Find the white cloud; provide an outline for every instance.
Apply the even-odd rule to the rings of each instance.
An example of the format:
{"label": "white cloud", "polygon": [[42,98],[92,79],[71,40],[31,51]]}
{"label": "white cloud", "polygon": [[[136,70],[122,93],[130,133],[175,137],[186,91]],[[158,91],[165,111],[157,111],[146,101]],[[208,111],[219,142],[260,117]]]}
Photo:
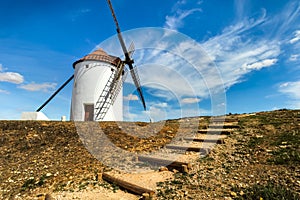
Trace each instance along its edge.
{"label": "white cloud", "polygon": [[163,120],[168,118],[167,115],[166,109],[165,111],[164,109],[154,106],[150,106],[149,110],[145,111],[142,111],[151,118],[151,121],[158,121]]}
{"label": "white cloud", "polygon": [[279,60],[277,59],[266,59],[261,61],[260,61],[250,64],[245,64],[243,67],[244,69],[249,70],[259,70],[265,67],[268,67],[273,65]]}
{"label": "white cloud", "polygon": [[163,108],[167,108],[168,106],[169,105],[165,102],[160,102],[162,103],[156,103],[151,106],[153,106]]}
{"label": "white cloud", "polygon": [[228,88],[237,83],[242,82],[244,76],[253,70],[259,70],[265,67],[269,67],[275,64],[277,61],[281,51],[280,42],[276,39],[271,39],[267,37],[256,38],[254,37],[245,37],[254,29],[259,29],[267,20],[265,11],[263,11],[261,17],[256,20],[252,19],[247,20],[245,19],[234,25],[226,27],[221,34],[210,38],[210,39],[202,43],[203,47],[217,65],[222,75],[225,87]]}
{"label": "white cloud", "polygon": [[289,61],[297,61],[300,56],[300,54],[294,54],[290,56]]}
{"label": "white cloud", "polygon": [[292,44],[293,44],[300,40],[300,30],[296,30],[298,31],[295,31],[294,36],[289,42]]}
{"label": "white cloud", "polygon": [[0,82],[6,82],[18,84],[21,84],[24,80],[23,76],[21,74],[14,72],[4,72],[3,66],[4,65],[0,64]]}
{"label": "white cloud", "polygon": [[[280,52],[280,43],[276,40],[272,40],[269,38],[243,38],[253,29],[257,29],[266,20],[264,11],[259,19],[245,20],[234,25],[224,28],[222,33],[202,42],[202,45],[177,32],[155,28],[137,29],[123,33],[125,40],[130,41],[134,40],[136,48],[135,55],[135,63],[138,63],[139,74],[142,85],[147,88],[147,92],[156,97],[165,99],[165,101],[178,100],[188,96],[196,96],[200,98],[211,98],[213,93],[224,92],[224,87],[228,88],[237,83],[244,81],[244,76],[254,70],[258,70],[264,67],[269,67],[276,63]],[[115,44],[112,44],[113,37],[98,46],[108,50],[111,55],[118,55],[114,51]],[[220,103],[225,101],[220,99]],[[131,81],[127,79],[126,82]]]}
{"label": "white cloud", "polygon": [[247,9],[248,1],[242,0],[236,0],[234,1],[236,16],[238,20],[241,20],[244,16],[246,11],[250,9]]}
{"label": "white cloud", "polygon": [[128,95],[123,97],[124,100],[127,101],[135,101],[139,100],[139,99],[137,95],[130,94]]}
{"label": "white cloud", "polygon": [[299,109],[300,107],[300,81],[295,81],[297,82],[287,82],[280,84],[279,89],[280,92],[288,96],[290,99],[287,103],[289,104],[291,108],[294,108]]}
{"label": "white cloud", "polygon": [[24,79],[22,75],[18,73],[12,72],[1,72],[0,70],[0,82],[8,82],[12,83],[19,84],[23,83]]}
{"label": "white cloud", "polygon": [[176,30],[184,25],[184,19],[190,15],[196,12],[200,12],[201,10],[200,8],[197,8],[188,10],[181,11],[183,10],[178,10],[174,15],[170,16],[166,16],[166,21],[164,27],[167,28],[174,30]]}
{"label": "white cloud", "polygon": [[[167,28],[174,30],[176,30],[179,28],[183,27],[184,23],[184,19],[196,12],[200,12],[203,11],[199,8],[194,8],[186,10],[182,10],[184,9],[180,8],[188,2],[185,0],[180,0],[176,2],[172,8],[172,14],[166,16],[166,19],[164,27]],[[200,5],[202,3],[198,1],[196,5]]]}
{"label": "white cloud", "polygon": [[10,94],[10,92],[9,91],[0,89],[0,93],[5,94]]}
{"label": "white cloud", "polygon": [[29,91],[39,91],[48,92],[50,90],[56,89],[55,88],[57,84],[55,83],[42,83],[40,84],[32,82],[32,83],[20,85],[19,88]]}
{"label": "white cloud", "polygon": [[297,82],[287,82],[280,84],[279,89],[279,91],[288,95],[292,98],[295,99],[299,99],[300,101],[300,81],[295,81]]}
{"label": "white cloud", "polygon": [[[136,48],[135,55],[135,61],[138,65],[140,79],[142,84],[152,96],[163,99],[167,102],[173,100],[179,100],[185,97],[195,96],[202,99],[209,98],[214,94],[229,88],[233,85],[247,80],[247,75],[251,72],[274,66],[281,58],[282,50],[288,41],[286,36],[287,30],[285,25],[281,27],[282,22],[287,20],[290,25],[297,19],[299,7],[295,11],[293,6],[287,6],[282,12],[277,15],[267,16],[266,10],[262,9],[260,15],[254,18],[250,18],[244,15],[247,9],[242,8],[243,4],[239,4],[237,9],[238,15],[236,23],[230,24],[219,33],[202,42],[198,43],[176,32],[152,28],[146,29],[137,29],[122,33],[125,40],[130,41],[134,40]],[[173,15],[169,15],[165,25],[177,30],[179,26],[191,12],[184,13],[180,8],[185,1],[178,1],[176,5],[180,11],[173,10]],[[112,38],[99,45],[113,55],[122,55],[121,50],[118,43],[116,38]],[[270,26],[274,28],[272,33],[262,33],[266,30],[269,30]],[[221,101],[215,104],[218,105],[225,100],[220,97]],[[274,34],[276,37],[269,36]]]}
{"label": "white cloud", "polygon": [[181,103],[186,104],[192,104],[200,102],[202,100],[199,98],[183,98],[181,101]]}
{"label": "white cloud", "polygon": [[201,109],[197,106],[193,106],[191,109],[189,106],[189,108],[182,106],[178,108],[171,107],[171,106],[167,109],[154,106],[150,106],[149,110],[147,111],[143,111],[144,113],[152,119],[152,121],[159,121],[167,119],[174,119],[178,118],[194,116],[206,115],[210,115],[213,113],[212,112],[207,110]]}

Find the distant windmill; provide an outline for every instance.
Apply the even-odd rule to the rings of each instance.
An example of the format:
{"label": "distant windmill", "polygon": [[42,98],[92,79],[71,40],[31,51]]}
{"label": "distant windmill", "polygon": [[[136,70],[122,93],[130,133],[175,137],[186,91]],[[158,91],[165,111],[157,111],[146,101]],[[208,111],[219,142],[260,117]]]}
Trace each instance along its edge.
{"label": "distant windmill", "polygon": [[123,97],[122,86],[128,71],[125,67],[127,64],[131,75],[144,109],[146,111],[146,106],[138,74],[136,69],[133,65],[134,61],[132,55],[134,51],[134,47],[133,42],[130,46],[128,51],[123,38],[119,25],[110,0],[106,0],[110,8],[117,30],[118,38],[122,48],[125,57],[124,61],[117,57],[109,55],[101,49],[98,49],[75,62],[74,61],[73,67],[75,71],[73,75],[41,106],[37,110],[38,113],[46,105],[74,78],[73,92],[72,93],[71,120],[78,121],[122,121],[123,119],[122,113],[123,103]]}

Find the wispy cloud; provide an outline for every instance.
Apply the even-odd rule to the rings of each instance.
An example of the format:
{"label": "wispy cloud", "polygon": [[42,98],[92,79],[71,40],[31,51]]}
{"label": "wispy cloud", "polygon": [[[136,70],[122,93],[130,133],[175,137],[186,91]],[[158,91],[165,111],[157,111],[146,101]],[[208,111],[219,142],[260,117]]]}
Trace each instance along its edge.
{"label": "wispy cloud", "polygon": [[91,12],[91,9],[84,8],[86,9],[82,9],[73,11],[69,14],[69,18],[74,22],[75,21],[82,16],[86,15],[87,13]]}
{"label": "wispy cloud", "polygon": [[183,27],[184,23],[183,20],[190,15],[196,12],[200,12],[202,10],[199,8],[195,9],[185,10],[182,11],[182,10],[177,11],[174,15],[168,16],[166,16],[166,21],[164,27],[167,28],[175,30],[177,30],[182,27]]}
{"label": "wispy cloud", "polygon": [[275,64],[278,60],[279,59],[265,59],[265,60],[254,62],[256,63],[244,64],[242,67],[243,69],[248,70],[259,70],[265,67],[269,67]]}
{"label": "wispy cloud", "polygon": [[268,38],[268,36],[257,38],[254,36],[250,36],[250,33],[264,28],[264,24],[267,20],[265,10],[263,10],[261,16],[257,19],[244,19],[233,25],[226,27],[220,35],[217,35],[202,43],[203,47],[217,65],[222,75],[223,80],[227,89],[233,85],[242,81],[245,75],[254,70],[259,70],[263,68],[273,66],[278,61],[281,51],[280,41],[277,39]]}
{"label": "wispy cloud", "polygon": [[138,101],[139,99],[137,95],[130,94],[126,96],[123,96],[123,99],[126,101]]}
{"label": "wispy cloud", "polygon": [[[172,9],[172,13],[171,14],[166,16],[166,19],[164,27],[167,28],[174,30],[178,30],[180,28],[184,26],[184,19],[196,12],[200,12],[203,10],[200,8],[194,8],[186,10],[180,8],[188,2],[185,0],[178,0],[174,5]],[[196,4],[199,5],[199,2]]]}
{"label": "wispy cloud", "polygon": [[164,102],[159,102],[161,103],[156,103],[155,106],[158,107],[163,108],[167,108],[168,107],[168,103]]}
{"label": "wispy cloud", "polygon": [[300,56],[300,54],[292,54],[289,59],[289,61],[297,61]]}
{"label": "wispy cloud", "polygon": [[288,96],[290,99],[287,103],[291,105],[288,105],[292,108],[300,108],[300,81],[295,81],[297,82],[287,82],[280,84],[279,89],[280,92]]}
{"label": "wispy cloud", "polygon": [[10,94],[10,92],[9,91],[0,89],[0,93],[5,94]]}
{"label": "wispy cloud", "polygon": [[[254,17],[245,15],[245,9],[239,8],[238,19],[224,28],[220,33],[198,43],[186,37],[179,33],[166,30],[156,29],[139,29],[126,32],[123,35],[126,41],[135,41],[136,50],[135,55],[135,60],[139,65],[140,76],[142,85],[146,86],[146,91],[159,99],[163,99],[168,102],[177,99],[191,98],[185,102],[199,101],[196,98],[203,99],[210,98],[212,94],[229,88],[236,84],[247,80],[247,74],[277,65],[282,61],[283,49],[283,44],[287,44],[291,40],[296,38],[297,34],[293,35],[293,38],[287,39],[287,30],[279,28],[270,33],[265,31],[274,26],[279,26],[278,20],[290,22],[288,31],[295,30],[295,26],[291,20],[287,18],[292,16],[294,21],[299,14],[298,10],[289,5],[281,12],[276,14],[268,15],[266,9],[261,9],[259,14]],[[100,46],[106,49],[113,55],[121,55],[119,44],[113,44],[112,40],[117,41],[117,38],[103,42]],[[183,20],[179,15],[175,16],[168,25],[174,29],[178,28],[175,23],[176,19]],[[186,1],[179,1],[178,5],[181,6]],[[296,59],[298,55],[294,53],[292,59]],[[224,102],[218,102],[218,105],[224,104]],[[158,107],[152,109],[157,111]],[[271,35],[276,35],[276,37],[271,37]]]}
{"label": "wispy cloud", "polygon": [[300,30],[298,30],[294,32],[294,37],[289,41],[292,45],[293,44],[299,41],[300,39]]}
{"label": "wispy cloud", "polygon": [[[207,110],[201,109],[197,106],[191,108],[187,108],[183,106],[182,106],[178,108],[172,107],[171,105],[167,108],[163,108],[153,105],[151,105],[149,109],[147,111],[143,111],[143,112],[145,115],[150,117],[152,121],[159,121],[167,119],[173,119],[185,117],[190,116],[209,115],[213,114],[211,112]],[[145,118],[145,122],[147,119],[148,118]]]}
{"label": "wispy cloud", "polygon": [[40,84],[32,82],[32,83],[20,85],[19,88],[29,91],[38,91],[47,92],[52,90],[55,89],[55,88],[57,84],[55,83],[40,83]]}
{"label": "wispy cloud", "polygon": [[182,100],[181,98],[181,103],[186,104],[192,104],[200,102],[202,100],[199,98],[183,98]]}
{"label": "wispy cloud", "polygon": [[143,111],[145,115],[150,117],[151,121],[159,121],[165,119],[169,118],[168,117],[167,111],[164,109],[160,107],[152,106],[151,105],[147,111]]}
{"label": "wispy cloud", "polygon": [[2,64],[0,64],[0,82],[7,82],[17,84],[19,84],[23,83],[24,79],[22,75],[18,73],[14,72],[5,72],[3,68]]}
{"label": "wispy cloud", "polygon": [[249,2],[248,0],[235,0],[234,2],[236,15],[236,19],[238,20],[242,20],[245,16],[245,13],[250,9],[247,9],[247,6]]}

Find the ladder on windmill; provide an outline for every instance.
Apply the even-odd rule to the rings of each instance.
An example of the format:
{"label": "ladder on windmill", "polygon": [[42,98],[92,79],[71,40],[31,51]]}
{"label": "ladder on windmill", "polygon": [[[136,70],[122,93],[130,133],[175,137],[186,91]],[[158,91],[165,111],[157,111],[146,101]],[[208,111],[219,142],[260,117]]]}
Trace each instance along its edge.
{"label": "ladder on windmill", "polygon": [[[113,104],[117,97],[122,87],[122,86],[127,74],[127,72],[126,68],[121,67],[123,66],[119,66],[115,69],[110,69],[113,71],[112,72],[107,82],[98,99],[96,103],[95,110],[95,120],[103,120],[111,105],[113,105]],[[122,72],[123,77],[117,77],[121,75]]]}

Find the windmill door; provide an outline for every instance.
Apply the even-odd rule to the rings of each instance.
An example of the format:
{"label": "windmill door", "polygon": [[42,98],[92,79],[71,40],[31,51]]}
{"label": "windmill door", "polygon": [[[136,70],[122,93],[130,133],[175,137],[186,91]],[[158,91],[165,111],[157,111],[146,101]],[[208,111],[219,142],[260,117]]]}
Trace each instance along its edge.
{"label": "windmill door", "polygon": [[93,121],[94,119],[94,104],[84,104],[84,110],[85,112],[84,121]]}

